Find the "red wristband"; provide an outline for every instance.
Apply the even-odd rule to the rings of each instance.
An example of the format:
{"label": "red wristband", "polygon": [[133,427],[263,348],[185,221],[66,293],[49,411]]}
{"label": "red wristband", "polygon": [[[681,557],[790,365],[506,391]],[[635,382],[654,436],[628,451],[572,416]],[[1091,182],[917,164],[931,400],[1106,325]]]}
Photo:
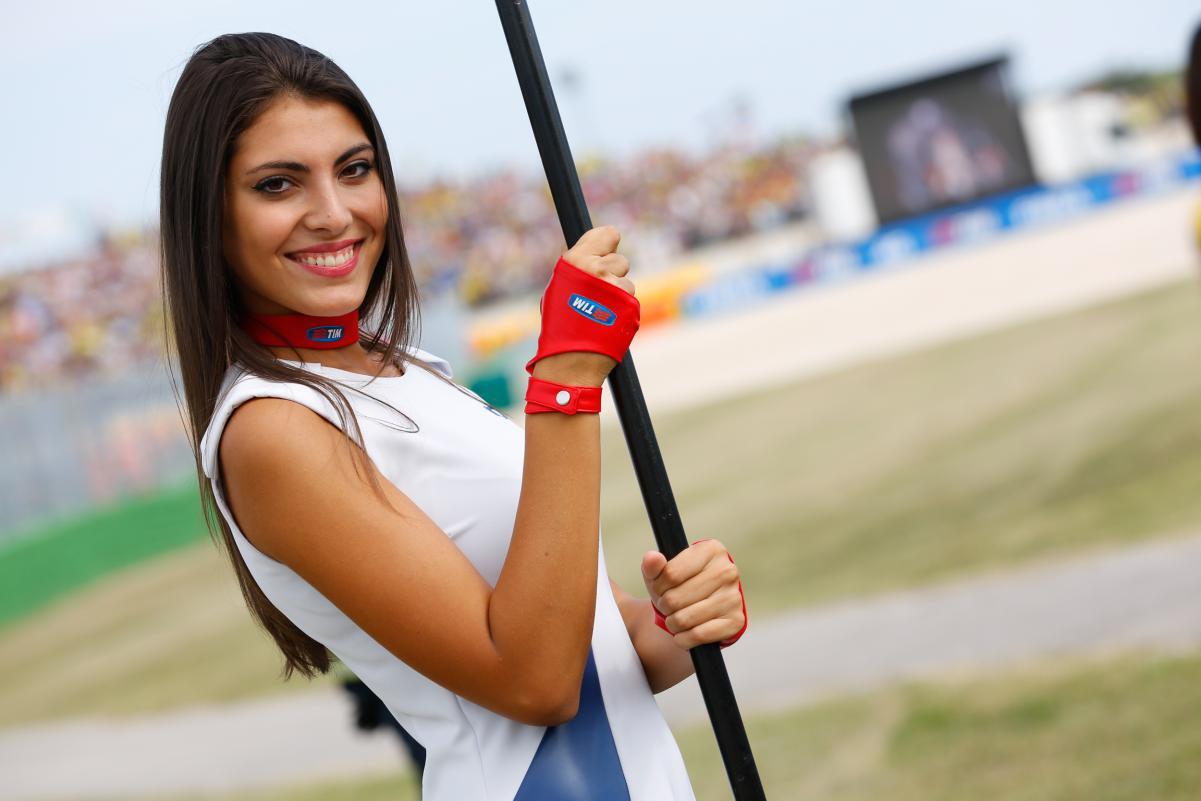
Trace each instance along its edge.
{"label": "red wristband", "polygon": [[599,413],[601,406],[601,387],[589,387],[571,386],[536,378],[530,377],[525,397],[526,403],[525,414],[556,412],[567,414],[586,413]]}
{"label": "red wristband", "polygon": [[548,356],[569,352],[588,352],[601,353],[621,362],[639,325],[640,306],[638,300],[622,288],[580,269],[560,257],[541,301],[542,322],[536,355],[525,366],[531,374],[536,362]]}
{"label": "red wristband", "polygon": [[[732,645],[737,642],[746,631],[749,621],[747,614],[745,598],[741,581],[739,580],[738,588],[740,595],[744,619],[744,623],[741,629],[729,638],[725,640],[721,641],[720,645],[723,649]],[[652,603],[652,607],[654,614],[656,625],[668,633],[673,634],[666,624],[666,618],[658,608]],[[732,556],[727,550],[727,556],[732,564],[734,562]],[[692,543],[707,541],[703,539]]]}

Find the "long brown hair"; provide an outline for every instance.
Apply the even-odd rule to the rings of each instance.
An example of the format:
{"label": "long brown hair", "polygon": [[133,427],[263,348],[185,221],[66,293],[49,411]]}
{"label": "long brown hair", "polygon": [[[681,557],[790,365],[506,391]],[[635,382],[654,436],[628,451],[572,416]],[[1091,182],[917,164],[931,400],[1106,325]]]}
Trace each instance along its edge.
{"label": "long brown hair", "polygon": [[200,442],[213,414],[226,370],[235,363],[266,379],[304,384],[324,394],[337,410],[348,438],[362,446],[361,432],[345,396],[332,381],[282,361],[251,339],[236,323],[240,306],[222,251],[222,220],[226,170],[238,138],[278,96],[287,95],[338,102],[356,116],[374,149],[388,204],[385,244],[358,312],[369,330],[362,334],[361,345],[384,356],[383,364],[418,363],[406,351],[416,336],[418,294],[403,239],[395,182],[384,137],[368,101],[347,74],[326,56],[287,38],[265,32],[222,35],[198,47],[187,62],[172,95],[166,119],[161,170],[160,226],[163,299],[168,315],[168,338],[178,359],[188,432],[196,460],[202,506],[210,532],[225,544],[248,607],[283,652],[285,678],[295,671],[310,677],[329,670],[331,657],[326,648],[303,632],[267,599],[248,571],[224,518],[215,510],[213,492],[201,466]]}

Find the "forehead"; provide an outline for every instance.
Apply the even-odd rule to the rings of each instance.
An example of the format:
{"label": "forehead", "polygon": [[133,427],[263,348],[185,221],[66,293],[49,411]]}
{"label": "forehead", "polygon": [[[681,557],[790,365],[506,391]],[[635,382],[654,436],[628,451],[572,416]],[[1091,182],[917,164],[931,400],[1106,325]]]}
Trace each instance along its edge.
{"label": "forehead", "polygon": [[369,140],[356,117],[342,104],[329,100],[283,96],[273,101],[238,138],[231,161],[231,166],[251,166],[265,160],[284,159],[315,163],[330,162],[352,145]]}

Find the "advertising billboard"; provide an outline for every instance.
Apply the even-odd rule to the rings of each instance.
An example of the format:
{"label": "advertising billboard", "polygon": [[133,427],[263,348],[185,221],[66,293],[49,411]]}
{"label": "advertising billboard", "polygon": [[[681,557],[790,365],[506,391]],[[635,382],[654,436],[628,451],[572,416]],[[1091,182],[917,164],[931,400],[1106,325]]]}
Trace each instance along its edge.
{"label": "advertising billboard", "polygon": [[1032,185],[1035,181],[1028,150],[1007,78],[1008,58],[998,57],[943,73],[853,97],[848,104],[855,138],[864,162],[874,205],[882,224]]}

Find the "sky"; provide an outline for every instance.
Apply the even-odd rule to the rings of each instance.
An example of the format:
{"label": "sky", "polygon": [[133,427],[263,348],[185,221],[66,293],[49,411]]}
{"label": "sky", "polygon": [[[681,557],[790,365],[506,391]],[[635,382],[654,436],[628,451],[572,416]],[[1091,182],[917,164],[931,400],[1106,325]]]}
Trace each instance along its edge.
{"label": "sky", "polygon": [[[493,2],[460,0],[330,3],[235,0],[109,0],[105,3],[0,0],[5,30],[0,97],[8,113],[0,135],[0,232],[0,268],[37,255],[38,248],[68,246],[71,237],[96,225],[138,225],[156,219],[162,125],[175,81],[193,48],[224,32],[262,30],[288,36],[330,56],[359,84],[380,118],[402,184],[417,184],[435,175],[465,176],[498,169],[537,170],[539,162]],[[1102,4],[1092,0],[1012,0],[1008,2],[765,0],[531,0],[531,12],[575,156],[594,151],[620,157],[651,145],[700,150],[721,134],[739,97],[749,109],[754,135],[763,140],[793,132],[837,133],[847,96],[1001,52],[1011,55],[1014,84],[1024,98],[1062,90],[1113,67],[1179,68],[1201,11],[1195,0],[1151,0]]]}

